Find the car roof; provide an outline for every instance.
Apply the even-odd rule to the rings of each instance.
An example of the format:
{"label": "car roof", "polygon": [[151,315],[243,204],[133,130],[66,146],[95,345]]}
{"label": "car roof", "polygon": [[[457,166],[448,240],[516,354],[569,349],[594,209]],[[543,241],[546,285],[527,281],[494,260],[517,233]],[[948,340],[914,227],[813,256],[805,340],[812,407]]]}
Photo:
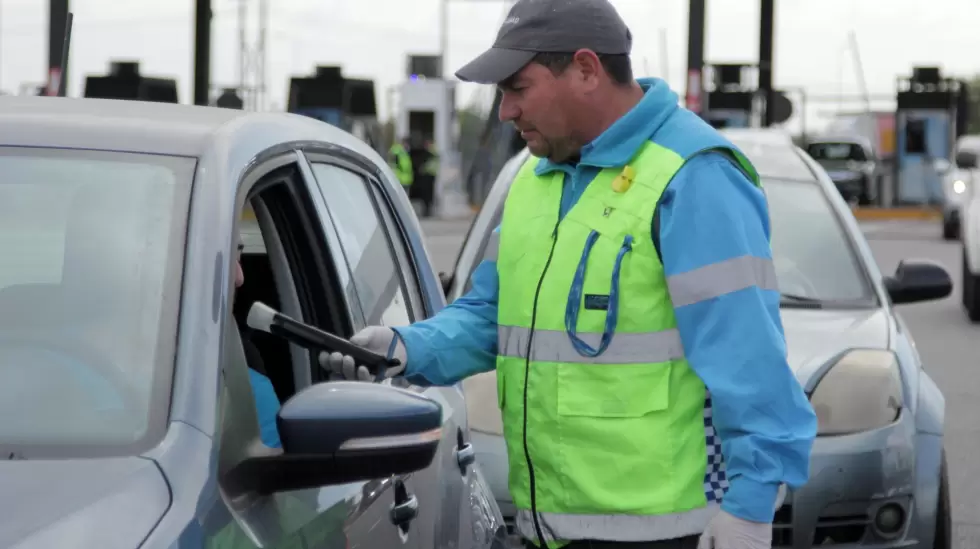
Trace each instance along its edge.
{"label": "car roof", "polygon": [[773,128],[725,128],[718,131],[731,140],[738,140],[746,143],[750,142],[764,145],[785,146],[793,146],[792,136],[784,130]]}
{"label": "car roof", "polygon": [[336,144],[375,159],[377,154],[367,144],[339,128],[305,116],[286,113],[256,113],[234,109],[126,100],[24,96],[0,96],[0,145],[110,150],[193,157],[200,157],[225,132],[244,131],[253,142],[255,153],[280,142],[295,139],[313,139]]}
{"label": "car roof", "polygon": [[817,177],[803,158],[803,152],[790,141],[788,143],[769,136],[761,138],[751,134],[743,133],[733,134],[724,130],[723,134],[740,150],[746,155],[755,168],[761,178],[779,178],[803,181],[816,181]]}

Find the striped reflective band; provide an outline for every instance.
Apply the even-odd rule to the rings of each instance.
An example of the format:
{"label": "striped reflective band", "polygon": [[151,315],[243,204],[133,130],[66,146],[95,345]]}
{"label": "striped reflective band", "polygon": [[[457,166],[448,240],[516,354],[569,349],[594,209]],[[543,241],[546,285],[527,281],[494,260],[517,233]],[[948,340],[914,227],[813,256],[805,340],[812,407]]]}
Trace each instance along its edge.
{"label": "striped reflective band", "polygon": [[[701,534],[710,520],[719,511],[719,503],[710,503],[705,507],[678,513],[659,515],[633,515],[619,514],[595,515],[548,513],[537,513],[543,535],[550,541],[568,541],[592,539],[626,542],[646,542],[672,539]],[[537,540],[532,514],[529,510],[519,510],[515,521],[517,529],[521,536],[529,540]]]}
{"label": "striped reflective band", "polygon": [[681,307],[707,300],[750,287],[757,287],[764,290],[779,290],[773,262],[769,259],[746,255],[718,262],[683,273],[667,277],[668,290],[674,307]]}
{"label": "striped reflective band", "polygon": [[[568,363],[618,364],[656,363],[682,359],[684,355],[679,332],[675,329],[643,333],[616,333],[611,342],[603,354],[596,357],[583,356],[575,349],[566,332],[554,330],[534,330],[533,345],[530,359],[534,361]],[[529,328],[498,325],[498,355],[507,357],[527,358],[527,345],[531,332]],[[578,337],[594,347],[599,345],[602,333],[586,333],[579,332]]]}
{"label": "striped reflective band", "polygon": [[500,236],[499,232],[493,231],[488,239],[484,250],[482,259],[486,261],[497,261],[500,241]]}

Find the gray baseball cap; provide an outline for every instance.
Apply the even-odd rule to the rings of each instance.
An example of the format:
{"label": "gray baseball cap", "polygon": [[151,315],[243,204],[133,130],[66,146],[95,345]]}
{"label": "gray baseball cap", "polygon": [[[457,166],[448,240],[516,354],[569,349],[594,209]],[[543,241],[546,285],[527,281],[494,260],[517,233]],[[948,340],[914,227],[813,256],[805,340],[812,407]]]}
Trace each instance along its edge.
{"label": "gray baseball cap", "polygon": [[633,37],[628,27],[608,0],[518,0],[510,10],[499,31],[492,47],[456,72],[456,76],[460,81],[487,84],[497,84],[518,72],[539,53],[571,53],[581,49],[589,49],[598,54],[630,54]]}

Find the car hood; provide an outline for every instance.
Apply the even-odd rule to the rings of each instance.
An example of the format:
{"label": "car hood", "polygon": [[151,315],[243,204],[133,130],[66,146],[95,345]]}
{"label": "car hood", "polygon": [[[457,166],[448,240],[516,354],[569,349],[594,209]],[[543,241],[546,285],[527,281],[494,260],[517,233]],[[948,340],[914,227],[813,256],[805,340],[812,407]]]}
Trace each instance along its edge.
{"label": "car hood", "polygon": [[61,460],[20,460],[0,461],[0,496],[3,502],[3,511],[0,515],[0,546],[9,549],[49,549],[59,547],[97,547],[101,549],[137,549],[166,511],[170,503],[168,485],[154,462],[143,457],[126,458]]}
{"label": "car hood", "polygon": [[858,310],[817,310],[782,308],[781,313],[787,344],[788,363],[804,386],[815,372],[831,358],[850,348],[888,349],[890,324],[888,313],[882,309]]}

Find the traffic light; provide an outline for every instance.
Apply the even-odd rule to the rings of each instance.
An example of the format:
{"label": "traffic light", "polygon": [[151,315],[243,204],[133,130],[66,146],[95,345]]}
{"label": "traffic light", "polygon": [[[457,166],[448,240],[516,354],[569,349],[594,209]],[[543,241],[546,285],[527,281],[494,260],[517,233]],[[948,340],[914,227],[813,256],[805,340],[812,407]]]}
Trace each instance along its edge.
{"label": "traffic light", "polygon": [[136,100],[167,103],[178,103],[177,85],[175,79],[146,77],[140,74],[138,62],[125,62],[115,61],[110,63],[109,74],[104,76],[90,76],[86,77],[84,97],[91,98]]}

